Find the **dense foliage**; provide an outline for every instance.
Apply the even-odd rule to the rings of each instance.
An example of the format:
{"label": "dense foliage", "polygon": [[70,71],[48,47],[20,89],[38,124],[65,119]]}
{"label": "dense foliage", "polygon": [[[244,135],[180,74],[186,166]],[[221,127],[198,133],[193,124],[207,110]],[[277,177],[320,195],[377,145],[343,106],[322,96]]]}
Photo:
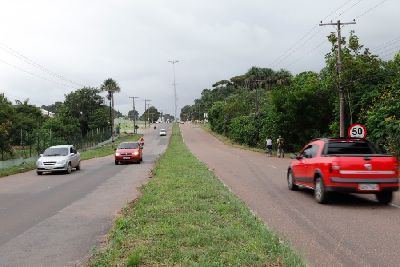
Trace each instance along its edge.
{"label": "dense foliage", "polygon": [[140,117],[139,119],[143,121],[148,121],[152,123],[156,122],[160,117],[160,112],[153,106],[149,106],[145,111]]}
{"label": "dense foliage", "polygon": [[[57,102],[51,105],[41,107],[48,108],[52,114],[43,114],[39,107],[29,104],[29,99],[22,101],[16,100],[14,105],[2,94],[0,94],[0,149],[1,159],[11,158],[14,155],[16,146],[20,149],[28,146],[31,154],[33,146],[36,152],[41,152],[46,146],[65,143],[73,144],[80,148],[84,143],[91,145],[109,138],[111,134],[110,125],[110,113],[114,116],[122,115],[107,105],[100,94],[101,90],[94,88],[82,88],[65,95],[65,102]],[[107,82],[108,87],[103,84],[101,89],[111,95],[106,89],[114,93],[120,90],[116,83],[110,78]]]}
{"label": "dense foliage", "polygon": [[[215,83],[212,89],[204,89],[200,98],[195,100],[193,105],[184,106],[181,111],[181,120],[204,120],[204,113],[208,114],[208,119],[212,130],[225,135],[237,142],[253,146],[264,147],[266,137],[270,137],[275,141],[280,134],[284,137],[286,150],[295,151],[300,149],[308,140],[319,137],[339,137],[339,105],[337,85],[338,81],[336,58],[338,52],[336,35],[332,34],[327,38],[332,44],[332,49],[325,57],[326,65],[319,73],[307,71],[294,75],[285,70],[276,71],[269,68],[253,67],[245,74]],[[377,143],[382,149],[400,156],[400,54],[396,55],[393,60],[385,61],[374,55],[360,44],[358,37],[352,32],[347,40],[343,37],[342,60],[342,70],[341,81],[345,90],[345,124],[346,128],[353,123],[361,123],[367,126],[369,139]]]}

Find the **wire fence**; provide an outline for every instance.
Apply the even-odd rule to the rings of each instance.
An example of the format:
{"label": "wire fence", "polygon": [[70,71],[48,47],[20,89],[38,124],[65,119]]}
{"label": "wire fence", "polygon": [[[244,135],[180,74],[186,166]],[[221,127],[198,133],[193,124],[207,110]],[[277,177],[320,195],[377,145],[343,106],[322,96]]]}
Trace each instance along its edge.
{"label": "wire fence", "polygon": [[43,129],[36,131],[29,132],[27,131],[21,131],[20,138],[20,144],[12,146],[11,151],[0,150],[1,161],[24,158],[30,158],[41,154],[48,147],[56,145],[71,144],[80,150],[85,150],[111,138],[111,132],[110,128],[104,128],[102,129],[95,129],[91,130],[84,136],[81,134],[61,136],[55,135],[51,130]]}

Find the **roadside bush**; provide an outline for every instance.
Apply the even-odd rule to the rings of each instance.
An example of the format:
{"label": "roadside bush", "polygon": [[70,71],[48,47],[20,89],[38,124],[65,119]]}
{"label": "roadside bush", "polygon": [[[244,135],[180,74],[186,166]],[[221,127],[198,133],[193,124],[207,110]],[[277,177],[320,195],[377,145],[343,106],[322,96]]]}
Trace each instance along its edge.
{"label": "roadside bush", "polygon": [[229,137],[236,142],[247,145],[252,146],[256,146],[258,143],[259,135],[258,137],[259,131],[257,126],[257,122],[255,119],[254,115],[244,116],[240,116],[232,119],[229,125]]}
{"label": "roadside bush", "polygon": [[225,119],[224,102],[215,102],[209,111],[208,118],[210,124],[211,130],[216,132],[220,134],[224,133],[224,127],[226,122],[224,122]]}

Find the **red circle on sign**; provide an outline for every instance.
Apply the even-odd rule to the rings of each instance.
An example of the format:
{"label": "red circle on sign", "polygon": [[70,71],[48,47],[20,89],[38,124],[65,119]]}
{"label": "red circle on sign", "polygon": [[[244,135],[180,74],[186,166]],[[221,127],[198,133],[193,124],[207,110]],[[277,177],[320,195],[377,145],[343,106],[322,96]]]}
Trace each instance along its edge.
{"label": "red circle on sign", "polygon": [[367,130],[365,126],[357,123],[358,124],[352,124],[348,129],[348,136],[351,138],[366,138],[367,134]]}

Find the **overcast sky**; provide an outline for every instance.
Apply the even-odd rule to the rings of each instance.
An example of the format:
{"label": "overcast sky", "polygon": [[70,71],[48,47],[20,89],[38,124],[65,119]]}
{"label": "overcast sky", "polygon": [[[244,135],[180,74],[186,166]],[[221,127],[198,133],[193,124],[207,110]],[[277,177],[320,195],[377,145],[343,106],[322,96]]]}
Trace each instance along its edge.
{"label": "overcast sky", "polygon": [[77,89],[81,85],[97,87],[106,79],[111,77],[119,83],[122,91],[116,95],[115,107],[125,114],[132,108],[132,102],[129,96],[138,96],[137,109],[141,114],[144,109],[144,98],[150,99],[158,109],[168,113],[174,114],[173,79],[172,65],[167,60],[177,59],[176,70],[178,105],[178,116],[181,106],[192,104],[204,88],[210,88],[214,82],[245,73],[252,66],[289,69],[293,74],[307,70],[319,71],[324,64],[324,56],[330,49],[325,36],[336,29],[332,26],[318,27],[320,20],[328,21],[340,19],[346,22],[357,18],[357,24],[344,27],[343,33],[346,37],[350,29],[355,30],[364,46],[372,48],[386,59],[391,57],[400,46],[398,26],[400,22],[400,2],[396,0],[285,0],[278,1],[260,0],[66,0],[0,0],[0,89],[10,101],[29,99],[32,104],[45,105],[64,100],[64,94]]}

